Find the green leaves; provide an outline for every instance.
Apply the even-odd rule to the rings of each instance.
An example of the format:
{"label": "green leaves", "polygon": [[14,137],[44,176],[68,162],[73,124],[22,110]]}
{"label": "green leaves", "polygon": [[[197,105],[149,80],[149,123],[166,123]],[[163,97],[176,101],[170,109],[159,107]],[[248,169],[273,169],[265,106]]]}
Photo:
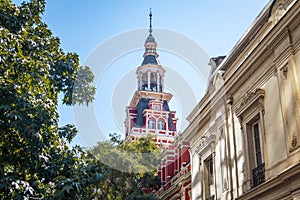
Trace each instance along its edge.
{"label": "green leaves", "polygon": [[111,140],[98,143],[99,144],[88,151],[94,156],[94,162],[97,162],[102,165],[103,177],[99,190],[100,199],[122,199],[132,198],[135,196],[144,196],[146,200],[147,198],[151,199],[150,196],[145,193],[145,188],[148,188],[149,193],[159,188],[160,186],[160,180],[158,176],[156,176],[156,169],[159,159],[159,150],[156,145],[152,140],[151,136],[137,140],[134,142],[122,141],[118,135],[112,133]]}
{"label": "green leaves", "polygon": [[86,66],[84,67],[82,67],[77,70],[76,77],[73,87],[72,96],[72,104],[78,103],[79,104],[84,104],[88,105],[90,103],[94,100],[95,88],[89,84],[94,81],[94,76],[90,69]]}
{"label": "green leaves", "polygon": [[0,0],[0,161],[0,199],[92,199],[122,199],[140,197],[151,199],[149,195],[145,195],[143,186],[147,186],[149,190],[157,189],[160,183],[155,175],[155,171],[159,153],[155,144],[151,141],[151,137],[141,139],[133,143],[120,140],[119,136],[113,135],[111,141],[102,142],[97,146],[88,151],[84,151],[78,146],[70,148],[67,144],[76,136],[77,131],[74,125],[58,126],[58,94],[64,94],[63,103],[69,105],[80,104],[87,105],[94,100],[95,88],[92,84],[94,77],[88,66],[80,67],[77,54],[71,53],[66,53],[61,49],[59,38],[53,36],[46,24],[41,21],[41,15],[45,8],[45,0],[32,0],[19,6],[12,4],[11,0]]}
{"label": "green leaves", "polygon": [[[91,84],[94,78],[88,67],[80,67],[77,54],[71,53],[66,53],[61,49],[59,39],[53,36],[45,23],[41,21],[41,15],[45,8],[45,0],[33,0],[23,3],[19,6],[15,5],[9,0],[0,0],[0,134],[0,199],[25,199],[30,197],[54,199],[58,197],[81,199],[88,183],[88,172],[85,160],[85,153],[78,146],[71,149],[66,145],[75,137],[77,130],[73,125],[58,126],[58,96],[61,92],[65,95],[64,102],[69,105],[78,103],[88,105],[93,99],[95,89]],[[81,84],[74,85],[79,76]],[[63,177],[63,181],[57,177]],[[84,93],[79,92],[84,89]]]}

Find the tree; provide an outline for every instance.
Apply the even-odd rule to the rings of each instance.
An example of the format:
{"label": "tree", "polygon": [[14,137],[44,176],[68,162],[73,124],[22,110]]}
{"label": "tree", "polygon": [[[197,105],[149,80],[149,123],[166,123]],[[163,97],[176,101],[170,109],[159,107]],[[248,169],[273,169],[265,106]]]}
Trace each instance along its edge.
{"label": "tree", "polygon": [[[45,0],[32,0],[19,6],[15,5],[9,0],[0,0],[0,199],[138,199],[156,199],[144,191],[159,188],[160,181],[155,174],[155,169],[159,151],[150,138],[143,138],[133,143],[122,141],[114,135],[111,141],[103,142],[89,151],[84,151],[78,146],[69,149],[67,143],[72,141],[77,133],[76,128],[72,125],[68,124],[62,127],[58,126],[59,115],[57,110],[59,94],[63,93],[63,103],[67,105],[80,104],[88,105],[94,98],[95,89],[91,84],[94,78],[92,73],[88,67],[80,67],[77,54],[71,53],[65,53],[60,47],[59,38],[53,36],[46,24],[42,22],[41,15],[45,8]],[[127,166],[123,171],[113,167],[107,163],[103,163],[103,159],[112,157],[118,158],[122,166]]]}
{"label": "tree", "polygon": [[71,141],[78,131],[73,125],[58,126],[58,117],[57,107],[59,94],[63,93],[63,103],[68,105],[77,104],[89,104],[93,99],[95,88],[90,84],[93,80],[93,75],[88,67],[80,67],[77,54],[71,53],[65,53],[60,47],[60,42],[58,38],[53,36],[45,23],[40,19],[45,7],[45,0],[32,0],[19,6],[15,5],[9,0],[0,0],[0,199],[26,199],[30,198],[63,199],[79,199],[91,195],[89,188],[102,177],[98,173],[102,170],[89,161],[85,161],[87,155],[78,146],[71,149],[66,144]]}
{"label": "tree", "polygon": [[94,160],[101,163],[105,169],[103,175],[102,183],[99,186],[99,192],[98,196],[101,199],[121,199],[119,200],[143,199],[156,200],[152,195],[152,192],[160,188],[160,178],[156,175],[160,154],[160,150],[152,140],[153,136],[143,137],[133,142],[121,140],[119,135],[113,134],[110,141],[99,142],[98,145],[88,151],[94,156]]}

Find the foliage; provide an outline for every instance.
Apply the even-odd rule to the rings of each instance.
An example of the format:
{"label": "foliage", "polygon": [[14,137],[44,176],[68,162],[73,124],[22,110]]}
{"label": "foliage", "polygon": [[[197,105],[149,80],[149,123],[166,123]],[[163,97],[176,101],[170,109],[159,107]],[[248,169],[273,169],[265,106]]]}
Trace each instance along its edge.
{"label": "foliage", "polygon": [[103,182],[100,187],[100,199],[141,199],[155,199],[151,194],[154,189],[154,191],[160,188],[160,179],[156,174],[156,168],[159,162],[159,152],[160,150],[152,140],[150,136],[132,142],[128,141],[120,140],[120,136],[115,135],[111,135],[111,140],[98,143],[98,145],[90,149],[90,153],[96,158],[97,162],[101,162],[104,167],[105,165],[105,172],[103,175]]}
{"label": "foliage", "polygon": [[144,193],[160,187],[160,180],[155,174],[155,169],[158,159],[159,151],[149,137],[141,139],[133,143],[122,141],[115,134],[110,141],[102,142],[88,152],[83,150],[78,146],[69,149],[67,142],[71,142],[77,133],[76,128],[72,125],[68,124],[62,127],[58,127],[58,95],[63,94],[63,103],[68,105],[79,104],[88,105],[94,98],[95,89],[91,84],[94,78],[92,73],[88,67],[80,67],[77,54],[71,53],[65,53],[60,47],[60,42],[58,38],[53,36],[45,23],[40,19],[45,7],[45,0],[33,0],[23,3],[19,6],[15,5],[9,0],[0,0],[0,199],[123,199],[155,199],[152,195]]}
{"label": "foliage", "polygon": [[14,5],[10,0],[0,0],[0,161],[0,199],[27,199],[31,198],[60,199],[80,199],[91,194],[87,192],[92,183],[102,178],[95,173],[90,173],[91,170],[100,171],[99,167],[84,161],[87,155],[78,147],[69,149],[66,142],[72,140],[77,132],[73,125],[58,126],[58,117],[57,107],[59,93],[64,94],[63,101],[66,105],[79,104],[89,104],[93,99],[95,88],[90,85],[94,77],[88,67],[80,67],[77,54],[71,53],[65,53],[60,47],[60,42],[58,38],[53,36],[45,23],[40,19],[45,7],[45,0],[32,0],[19,6]]}

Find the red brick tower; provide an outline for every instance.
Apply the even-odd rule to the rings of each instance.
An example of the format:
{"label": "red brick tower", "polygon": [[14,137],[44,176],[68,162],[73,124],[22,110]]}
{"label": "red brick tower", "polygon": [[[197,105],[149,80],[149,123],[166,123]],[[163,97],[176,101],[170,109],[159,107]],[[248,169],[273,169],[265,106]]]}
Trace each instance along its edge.
{"label": "red brick tower", "polygon": [[144,58],[142,64],[136,70],[138,85],[137,90],[134,95],[129,106],[126,107],[125,131],[126,133],[125,140],[132,141],[150,134],[154,136],[156,144],[164,149],[161,155],[161,163],[158,167],[158,177],[160,175],[162,187],[154,194],[159,198],[163,200],[175,199],[178,200],[189,200],[191,187],[190,165],[189,144],[179,134],[176,127],[178,119],[175,117],[176,111],[170,111],[168,104],[172,97],[172,94],[164,92],[164,79],[166,70],[163,67],[158,60],[158,54],[156,51],[157,44],[155,39],[152,34],[152,15],[150,11],[150,22],[149,35],[146,40],[144,45],[145,49]]}
{"label": "red brick tower", "polygon": [[158,55],[156,51],[157,44],[155,39],[152,34],[152,24],[151,26],[152,15],[150,11],[150,24],[149,35],[146,40],[144,45],[145,49],[144,58],[141,65],[137,68],[136,72],[138,81],[138,86],[129,106],[127,106],[126,110],[125,129],[126,133],[125,140],[133,141],[140,137],[146,136],[148,134],[156,135],[156,143],[164,148],[166,148],[173,144],[174,140],[178,134],[176,128],[177,118],[175,118],[175,111],[170,111],[168,104],[172,97],[172,94],[164,92],[164,78],[166,70],[160,64],[158,60]]}

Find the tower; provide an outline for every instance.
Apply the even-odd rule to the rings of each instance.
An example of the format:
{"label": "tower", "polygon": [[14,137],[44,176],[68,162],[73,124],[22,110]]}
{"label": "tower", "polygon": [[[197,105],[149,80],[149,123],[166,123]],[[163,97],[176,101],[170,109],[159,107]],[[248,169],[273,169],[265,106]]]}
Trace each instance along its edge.
{"label": "tower", "polygon": [[158,59],[158,54],[156,50],[158,44],[152,34],[152,14],[151,10],[149,15],[150,19],[149,34],[144,44],[145,50],[142,63],[136,70],[137,80],[137,89],[131,101],[130,105],[126,107],[125,131],[126,133],[125,140],[133,141],[140,137],[150,134],[154,136],[156,143],[166,149],[168,147],[172,145],[178,133],[176,129],[177,119],[175,116],[176,112],[174,111],[170,111],[168,104],[172,97],[172,94],[164,92],[164,79],[166,70],[164,68],[160,63]]}
{"label": "tower", "polygon": [[152,34],[152,14],[150,10],[150,21],[149,34],[144,44],[145,50],[142,63],[136,70],[137,80],[137,89],[134,94],[130,103],[126,108],[125,130],[126,134],[125,139],[129,141],[134,141],[139,138],[151,134],[157,145],[163,148],[161,155],[161,162],[157,168],[157,173],[161,180],[162,187],[154,194],[161,199],[165,200],[170,199],[190,199],[190,194],[191,184],[190,169],[189,144],[178,133],[176,127],[178,119],[175,116],[176,112],[169,109],[169,103],[173,95],[164,91],[164,80],[166,71],[160,63],[158,59],[157,47],[157,43]]}

